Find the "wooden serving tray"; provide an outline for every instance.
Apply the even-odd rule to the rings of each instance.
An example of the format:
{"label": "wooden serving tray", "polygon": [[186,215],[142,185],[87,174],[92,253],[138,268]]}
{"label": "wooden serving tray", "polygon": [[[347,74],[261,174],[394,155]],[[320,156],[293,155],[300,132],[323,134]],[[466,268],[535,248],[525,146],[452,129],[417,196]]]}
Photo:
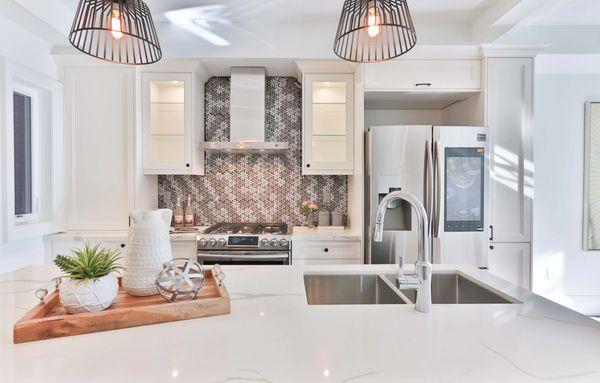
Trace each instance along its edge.
{"label": "wooden serving tray", "polygon": [[13,343],[21,343],[124,328],[226,314],[231,312],[229,295],[224,286],[220,287],[211,270],[205,270],[205,284],[195,300],[191,300],[169,303],[159,295],[144,297],[135,297],[128,294],[120,287],[118,294],[110,307],[103,311],[91,313],[68,314],[60,302],[58,291],[54,291],[16,323],[13,328]]}

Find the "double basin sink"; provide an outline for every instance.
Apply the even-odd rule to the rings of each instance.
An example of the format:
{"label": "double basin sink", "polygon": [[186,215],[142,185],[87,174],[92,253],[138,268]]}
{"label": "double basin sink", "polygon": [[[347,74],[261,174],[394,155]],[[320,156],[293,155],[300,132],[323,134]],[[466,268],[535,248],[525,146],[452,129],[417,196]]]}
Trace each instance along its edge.
{"label": "double basin sink", "polygon": [[[395,274],[305,274],[304,280],[308,305],[326,305],[345,304],[349,305],[366,304],[412,304],[416,303],[417,289],[413,286],[400,285]],[[459,273],[432,273],[432,304],[508,304],[520,302],[471,279]]]}

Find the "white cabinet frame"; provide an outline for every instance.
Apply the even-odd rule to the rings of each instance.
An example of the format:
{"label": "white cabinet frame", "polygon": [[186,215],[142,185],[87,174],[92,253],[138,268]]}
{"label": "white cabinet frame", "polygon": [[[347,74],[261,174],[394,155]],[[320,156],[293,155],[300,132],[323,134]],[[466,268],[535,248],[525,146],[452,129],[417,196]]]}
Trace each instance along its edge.
{"label": "white cabinet frame", "polygon": [[[514,242],[527,243],[531,241],[531,222],[533,202],[533,151],[532,146],[533,124],[533,58],[488,58],[487,63],[486,84],[486,124],[490,129],[490,168],[491,172],[490,193],[490,224],[493,228],[491,235],[492,242]],[[508,198],[511,192],[514,198]],[[511,213],[513,218],[507,221]]]}
{"label": "white cabinet frame", "polygon": [[[354,74],[305,74],[303,77],[303,168],[302,173],[306,175],[354,175]],[[314,131],[313,122],[313,82],[346,82],[346,116],[345,137],[346,157],[345,161],[333,162],[315,161],[314,157],[313,144]]]}
{"label": "white cabinet frame", "polygon": [[[196,135],[194,131],[195,121],[194,113],[195,109],[195,86],[193,73],[176,73],[142,72],[142,157],[144,174],[195,174],[198,172],[196,164],[196,159],[198,147],[195,145]],[[151,81],[181,81],[184,85],[184,158],[182,162],[178,163],[171,162],[167,163],[156,162],[152,160],[152,136],[150,116],[151,111],[150,88]]]}

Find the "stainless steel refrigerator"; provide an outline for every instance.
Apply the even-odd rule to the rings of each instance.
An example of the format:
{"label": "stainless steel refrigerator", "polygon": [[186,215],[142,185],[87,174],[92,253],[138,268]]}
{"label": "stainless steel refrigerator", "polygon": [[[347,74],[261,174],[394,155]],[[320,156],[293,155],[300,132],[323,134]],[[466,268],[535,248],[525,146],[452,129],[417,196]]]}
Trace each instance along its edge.
{"label": "stainless steel refrigerator", "polygon": [[377,243],[372,241],[376,210],[380,200],[392,191],[401,190],[408,191],[421,199],[428,214],[433,239],[431,249],[433,262],[447,264],[466,264],[482,267],[488,267],[489,236],[489,167],[488,132],[484,127],[432,126],[371,126],[366,134],[365,172],[366,176],[365,199],[365,251],[366,263],[381,264],[397,263],[398,257],[403,257],[404,263],[414,263],[417,258],[417,240],[416,217],[409,205],[400,201],[390,204],[385,217],[383,242]]}

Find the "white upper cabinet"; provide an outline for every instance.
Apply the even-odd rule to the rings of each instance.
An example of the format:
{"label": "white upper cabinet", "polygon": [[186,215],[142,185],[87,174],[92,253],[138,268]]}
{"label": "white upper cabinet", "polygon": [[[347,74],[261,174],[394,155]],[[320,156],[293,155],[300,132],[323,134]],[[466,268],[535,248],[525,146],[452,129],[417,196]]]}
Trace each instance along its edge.
{"label": "white upper cabinet", "polygon": [[490,170],[490,214],[491,238],[493,242],[531,242],[531,224],[533,189],[532,133],[533,58],[488,58],[487,63],[486,114],[486,124],[491,131]]}
{"label": "white upper cabinet", "polygon": [[480,91],[482,87],[482,73],[480,60],[391,60],[384,62],[365,65],[365,91]]}
{"label": "white upper cabinet", "polygon": [[144,174],[197,174],[201,171],[197,165],[201,154],[197,144],[198,138],[194,128],[195,97],[194,92],[194,75],[190,73],[156,73],[142,73],[142,153]]}
{"label": "white upper cabinet", "polygon": [[135,73],[133,69],[117,66],[92,68],[82,67],[66,67],[64,80],[65,92],[65,186],[66,230],[126,230],[128,226],[128,214],[135,207],[134,148]]}
{"label": "white upper cabinet", "polygon": [[304,104],[303,123],[303,175],[348,175],[353,174],[354,166],[353,150],[354,146],[353,136],[354,118],[354,74],[305,74],[303,82],[303,100]]}

